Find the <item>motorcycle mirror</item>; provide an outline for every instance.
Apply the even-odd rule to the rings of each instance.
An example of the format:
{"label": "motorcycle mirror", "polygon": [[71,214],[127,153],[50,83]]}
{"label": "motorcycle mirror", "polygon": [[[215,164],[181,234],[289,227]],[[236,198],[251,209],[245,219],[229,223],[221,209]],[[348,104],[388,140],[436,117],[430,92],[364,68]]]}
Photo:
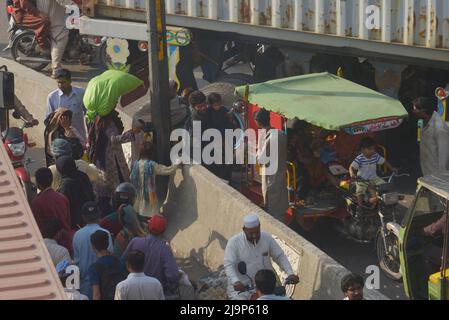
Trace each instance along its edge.
{"label": "motorcycle mirror", "polygon": [[14,111],[12,114],[13,118],[17,119],[21,119],[21,117],[19,113],[20,112]]}
{"label": "motorcycle mirror", "polygon": [[246,263],[242,261],[238,265],[238,270],[240,274],[245,275],[247,274],[247,267]]}

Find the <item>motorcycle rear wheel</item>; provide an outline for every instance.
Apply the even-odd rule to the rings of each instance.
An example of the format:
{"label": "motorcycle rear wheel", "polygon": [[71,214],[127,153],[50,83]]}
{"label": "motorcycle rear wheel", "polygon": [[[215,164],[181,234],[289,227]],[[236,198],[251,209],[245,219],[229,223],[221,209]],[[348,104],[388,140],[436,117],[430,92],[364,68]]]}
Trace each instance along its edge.
{"label": "motorcycle rear wheel", "polygon": [[[376,249],[380,267],[389,278],[393,280],[398,281],[402,279],[402,275],[400,266],[400,262],[398,253],[396,254],[391,253],[389,254],[386,252],[383,240],[382,234],[380,231],[377,236],[376,243]],[[398,240],[393,233],[388,233],[386,236],[387,247],[392,246],[396,246],[398,251],[397,244]]]}
{"label": "motorcycle rear wheel", "polygon": [[18,62],[25,66],[37,71],[43,70],[49,63],[34,63],[22,62],[16,60],[22,56],[26,57],[30,57],[30,50],[35,53],[35,48],[31,48],[32,44],[35,43],[35,35],[33,31],[24,31],[12,40],[13,42],[11,48],[11,53],[14,61]]}

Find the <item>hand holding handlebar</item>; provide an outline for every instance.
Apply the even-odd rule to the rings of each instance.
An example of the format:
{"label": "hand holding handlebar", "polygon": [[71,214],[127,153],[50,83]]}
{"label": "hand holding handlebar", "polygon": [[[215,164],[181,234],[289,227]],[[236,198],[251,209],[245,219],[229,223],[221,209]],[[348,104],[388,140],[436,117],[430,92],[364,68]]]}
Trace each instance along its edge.
{"label": "hand holding handlebar", "polygon": [[235,291],[239,292],[243,292],[247,291],[247,290],[246,286],[241,282],[239,281],[235,283],[234,284],[233,286]]}
{"label": "hand holding handlebar", "polygon": [[296,275],[290,275],[286,278],[285,283],[287,285],[291,285],[300,283],[299,282],[299,277]]}

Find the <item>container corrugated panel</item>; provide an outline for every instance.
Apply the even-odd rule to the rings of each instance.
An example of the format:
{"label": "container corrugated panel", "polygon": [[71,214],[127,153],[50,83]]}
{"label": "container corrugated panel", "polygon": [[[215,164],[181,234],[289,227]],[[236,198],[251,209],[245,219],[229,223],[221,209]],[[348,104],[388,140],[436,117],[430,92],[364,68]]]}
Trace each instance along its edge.
{"label": "container corrugated panel", "polygon": [[42,300],[66,299],[64,292],[33,216],[3,145],[0,143],[0,300]]}
{"label": "container corrugated panel", "polygon": [[[246,23],[254,25],[311,32],[323,34],[409,45],[440,49],[449,49],[449,0],[443,0],[166,0],[167,14],[182,15],[238,23]],[[145,10],[146,0],[97,0],[97,5],[140,11]],[[378,12],[375,28],[367,28],[366,24],[373,12]]]}

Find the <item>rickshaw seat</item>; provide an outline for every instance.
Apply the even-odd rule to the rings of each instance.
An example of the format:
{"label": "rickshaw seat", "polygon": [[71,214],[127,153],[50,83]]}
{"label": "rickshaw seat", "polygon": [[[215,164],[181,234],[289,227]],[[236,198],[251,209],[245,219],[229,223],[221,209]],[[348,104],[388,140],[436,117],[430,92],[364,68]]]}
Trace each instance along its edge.
{"label": "rickshaw seat", "polygon": [[324,212],[328,212],[334,210],[338,207],[338,203],[334,195],[326,194],[319,194],[315,199],[315,203],[310,205],[297,207],[296,210],[297,214],[302,215],[308,215],[319,214]]}
{"label": "rickshaw seat", "polygon": [[340,164],[334,164],[336,163],[329,165],[329,171],[330,171],[332,175],[337,177],[349,174],[349,171],[344,167]]}

